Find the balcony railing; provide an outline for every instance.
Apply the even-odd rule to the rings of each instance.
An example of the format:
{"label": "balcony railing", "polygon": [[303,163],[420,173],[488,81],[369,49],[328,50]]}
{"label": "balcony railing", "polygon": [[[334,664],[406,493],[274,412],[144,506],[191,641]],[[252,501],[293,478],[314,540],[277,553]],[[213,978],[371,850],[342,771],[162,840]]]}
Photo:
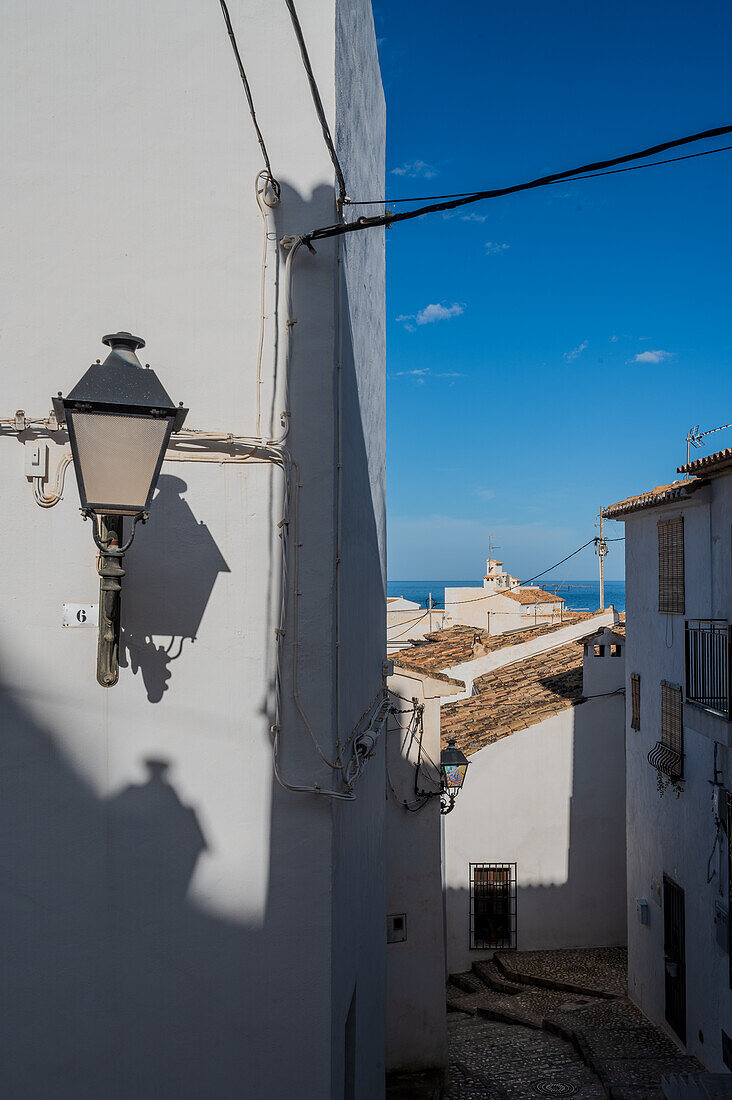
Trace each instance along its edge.
{"label": "balcony railing", "polygon": [[730,658],[732,651],[730,644],[730,633],[732,629],[725,620],[696,620],[686,620],[685,632],[686,702],[702,708],[730,720]]}
{"label": "balcony railing", "polygon": [[653,746],[648,755],[648,762],[656,769],[674,780],[680,780],[683,776],[683,754],[660,741]]}

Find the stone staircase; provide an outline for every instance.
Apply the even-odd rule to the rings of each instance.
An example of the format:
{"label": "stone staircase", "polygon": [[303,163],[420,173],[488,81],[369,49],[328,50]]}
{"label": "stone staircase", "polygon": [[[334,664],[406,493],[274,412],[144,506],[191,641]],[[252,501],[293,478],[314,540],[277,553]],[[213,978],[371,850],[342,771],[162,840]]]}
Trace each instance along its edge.
{"label": "stone staircase", "polygon": [[[610,967],[592,967],[591,949],[586,949],[587,959],[577,950],[553,967],[544,964],[545,960],[528,957],[537,953],[498,953],[492,959],[475,962],[469,972],[451,975],[447,984],[447,1011],[549,1032],[571,1043],[586,1065],[596,1074],[607,1096],[615,1100],[663,1100],[661,1077],[696,1074],[704,1069],[695,1058],[686,1055],[664,1031],[653,1026],[624,994],[624,980]],[[562,952],[542,954],[561,956]]]}

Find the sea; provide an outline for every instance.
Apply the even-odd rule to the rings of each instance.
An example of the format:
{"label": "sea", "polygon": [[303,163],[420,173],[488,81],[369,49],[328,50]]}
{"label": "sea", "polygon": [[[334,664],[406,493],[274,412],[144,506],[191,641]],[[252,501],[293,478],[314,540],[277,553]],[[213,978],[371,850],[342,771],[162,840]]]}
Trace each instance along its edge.
{"label": "sea", "polygon": [[[433,606],[444,607],[444,595],[446,587],[482,587],[482,580],[473,579],[469,580],[387,581],[387,596],[400,596],[419,603],[421,607],[426,607],[431,593]],[[564,599],[567,610],[584,610],[595,611],[599,609],[599,580],[582,581],[578,580],[564,585],[557,584],[556,593]],[[618,611],[625,611],[625,581],[605,581],[605,607],[613,604]],[[547,581],[543,586],[547,591],[554,593],[555,585]]]}

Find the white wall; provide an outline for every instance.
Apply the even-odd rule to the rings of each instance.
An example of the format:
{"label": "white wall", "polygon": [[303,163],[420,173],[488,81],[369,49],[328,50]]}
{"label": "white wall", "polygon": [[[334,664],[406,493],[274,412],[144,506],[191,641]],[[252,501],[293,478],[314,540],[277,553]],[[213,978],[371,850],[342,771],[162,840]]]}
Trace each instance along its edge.
{"label": "white wall", "polygon": [[[415,805],[415,774],[419,751],[419,737],[407,736],[411,713],[395,714],[387,742],[387,914],[405,914],[407,939],[387,945],[387,1071],[405,1073],[432,1071],[440,1078],[445,1074],[447,1059],[444,928],[440,800],[435,796],[421,808]],[[422,748],[438,766],[440,756],[440,693],[453,691],[450,685],[397,668],[388,682],[396,709],[409,711],[412,697],[424,706]],[[438,790],[431,764],[423,760],[418,781],[420,790]],[[412,806],[411,812],[404,808],[405,801]]]}
{"label": "white wall", "polygon": [[[664,1027],[663,908],[656,902],[665,872],[685,891],[686,942],[687,1049],[715,1072],[726,1071],[721,1054],[721,1029],[732,1035],[732,1010],[727,953],[716,944],[715,901],[727,906],[727,841],[723,837],[709,866],[712,882],[707,882],[707,863],[716,838],[711,799],[715,740],[721,777],[727,790],[732,786],[729,724],[684,704],[684,790],[678,798],[670,789],[662,798],[657,789],[657,771],[648,763],[647,754],[660,737],[660,680],[684,684],[684,619],[699,616],[732,620],[732,590],[729,577],[732,521],[732,483],[723,477],[695,495],[692,502],[633,514],[626,520],[627,682],[628,930],[630,993],[654,1022]],[[657,609],[657,520],[684,515],[686,583],[686,616],[661,614]],[[630,673],[641,675],[641,730],[630,729]],[[638,897],[649,901],[649,923],[642,926],[635,911]]]}
{"label": "white wall", "polygon": [[476,960],[492,956],[493,950],[470,949],[470,862],[517,863],[517,947],[522,950],[608,945],[625,942],[625,857],[623,714],[622,696],[587,701],[475,752],[454,811],[445,818],[446,855],[447,959],[449,972],[466,971]]}
{"label": "white wall", "polygon": [[393,609],[387,606],[387,646],[389,650],[397,650],[406,648],[411,641],[423,638],[430,632],[443,629],[446,625],[444,611],[440,609],[436,610],[421,609],[418,604],[415,609]]}
{"label": "white wall", "polygon": [[[0,1081],[6,1095],[224,1097],[244,1087],[258,1097],[343,1095],[345,1013],[357,985],[358,1096],[379,1096],[383,1077],[383,748],[371,762],[356,804],[338,806],[273,786],[271,759],[273,645],[278,597],[281,476],[265,464],[165,463],[153,515],[128,554],[122,602],[123,662],[119,684],[107,692],[95,683],[95,631],[60,629],[63,601],[97,602],[95,551],[70,478],[62,504],[43,512],[33,502],[17,440],[0,437],[0,499],[6,516],[0,636],[3,689],[1,799],[5,819],[0,902],[7,958]],[[0,287],[3,410],[45,415],[51,394],[68,391],[102,349],[101,334],[127,327],[148,340],[144,354],[174,398],[190,405],[190,426],[245,434],[253,431],[262,226],[252,187],[261,157],[219,7],[169,0],[29,5],[13,0],[5,7],[0,76],[4,162],[0,191],[6,229]],[[328,755],[334,751],[336,721],[347,733],[379,686],[384,643],[383,236],[365,233],[342,249],[343,326],[337,326],[337,247],[327,243],[295,260],[292,448],[300,464],[302,553],[300,678],[304,705]],[[286,8],[237,0],[229,4],[282,195],[276,234],[300,232],[335,220],[333,178]],[[349,187],[383,187],[384,118],[370,10],[366,0],[302,0],[298,6],[327,113],[335,123]],[[282,770],[290,781],[331,783],[291,702],[291,638],[287,638]],[[343,403],[344,523],[341,576],[336,586],[336,408],[339,389]],[[273,392],[273,329],[269,324],[264,355],[264,428],[277,425],[282,396]],[[276,250],[270,249],[266,311],[272,318]]]}

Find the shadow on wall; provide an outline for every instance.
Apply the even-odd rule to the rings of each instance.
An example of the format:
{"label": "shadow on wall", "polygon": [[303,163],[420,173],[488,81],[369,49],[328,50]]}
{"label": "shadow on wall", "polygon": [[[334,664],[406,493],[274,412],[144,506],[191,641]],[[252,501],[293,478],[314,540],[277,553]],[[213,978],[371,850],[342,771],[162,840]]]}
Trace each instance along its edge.
{"label": "shadow on wall", "polygon": [[[461,837],[458,852],[462,866],[453,866],[453,883],[458,874],[466,888],[448,888],[447,903],[449,970],[470,968],[472,961],[489,956],[496,945],[470,950],[471,911],[468,863],[517,863],[516,918],[516,946],[521,950],[620,945],[626,941],[624,709],[624,698],[620,696],[614,699],[590,700],[573,708],[573,732],[571,762],[571,795],[568,808],[565,794],[551,795],[552,753],[560,751],[558,730],[539,733],[535,725],[481,751],[487,765],[497,746],[503,746],[491,781],[497,786],[474,794],[481,807],[460,825],[461,801],[479,777],[469,774],[453,815]],[[529,870],[541,881],[527,884]]]}
{"label": "shadow on wall", "polygon": [[[230,570],[207,526],[196,519],[184,496],[188,486],[181,478],[167,474],[161,474],[148,523],[139,532],[125,561],[126,577],[123,584],[120,665],[142,675],[149,701],[156,703],[162,699],[171,676],[169,664],[181,655],[185,639],[194,642],[218,574]],[[154,638],[171,638],[168,643],[156,644]]]}
{"label": "shadow on wall", "polygon": [[[62,747],[79,734],[65,713],[42,725],[12,690],[0,685],[0,924],[3,940],[0,1094],[9,1097],[53,1097],[57,1100],[224,1100],[277,1100],[293,1094],[305,1100],[343,1094],[344,1066],[351,1064],[363,1096],[378,1096],[383,1085],[383,1038],[378,1027],[384,952],[382,874],[383,757],[378,750],[360,783],[360,802],[336,806],[271,785],[269,820],[252,816],[247,804],[248,750],[256,745],[258,760],[272,717],[272,672],[237,729],[242,780],[240,805],[228,772],[219,786],[231,814],[210,814],[208,804],[187,805],[176,792],[176,762],[166,745],[185,744],[186,775],[195,777],[196,764],[217,776],[216,744],[229,732],[205,728],[205,698],[195,718],[179,720],[196,737],[171,739],[157,707],[148,708],[149,749],[142,777],[104,799],[75,771]],[[182,645],[196,638],[217,576],[230,570],[210,533],[185,502],[186,482],[165,473],[149,519],[129,554],[123,600],[124,668],[142,676],[151,704],[180,687],[168,668]],[[332,649],[331,592],[335,548],[319,533],[331,531],[334,508],[331,379],[313,367],[293,378],[293,446],[302,470],[302,620],[305,634],[301,689],[316,708],[329,709],[332,686],[319,680]],[[356,721],[367,700],[363,684],[380,683],[384,625],[383,589],[365,436],[348,333],[342,382],[349,419],[346,454],[349,526],[342,548],[347,592],[369,596],[342,634],[344,721]],[[254,917],[230,918],[205,910],[188,896],[191,880],[202,853],[224,848],[246,866],[253,846],[265,849],[265,884],[252,872],[264,901]],[[294,284],[295,308],[301,307],[296,362],[322,364],[323,328],[332,336],[333,267],[304,252],[305,275]],[[290,649],[283,664],[282,772],[292,781],[332,783],[301,724],[293,718]],[[332,219],[333,188],[321,188],[308,203],[283,184],[283,232],[302,231]],[[274,553],[268,567],[269,621],[258,623],[250,645],[271,652],[279,590],[279,558]],[[261,465],[256,476],[270,476],[270,514],[274,527],[281,515],[279,482]],[[115,736],[107,746],[112,788],[115,782]],[[338,920],[332,919],[331,878],[337,880]],[[346,1026],[352,996],[356,1036]],[[214,641],[226,661],[227,638]],[[172,638],[174,647],[155,644],[159,637]],[[344,850],[332,856],[334,837]],[[338,945],[329,930],[338,923]]]}

